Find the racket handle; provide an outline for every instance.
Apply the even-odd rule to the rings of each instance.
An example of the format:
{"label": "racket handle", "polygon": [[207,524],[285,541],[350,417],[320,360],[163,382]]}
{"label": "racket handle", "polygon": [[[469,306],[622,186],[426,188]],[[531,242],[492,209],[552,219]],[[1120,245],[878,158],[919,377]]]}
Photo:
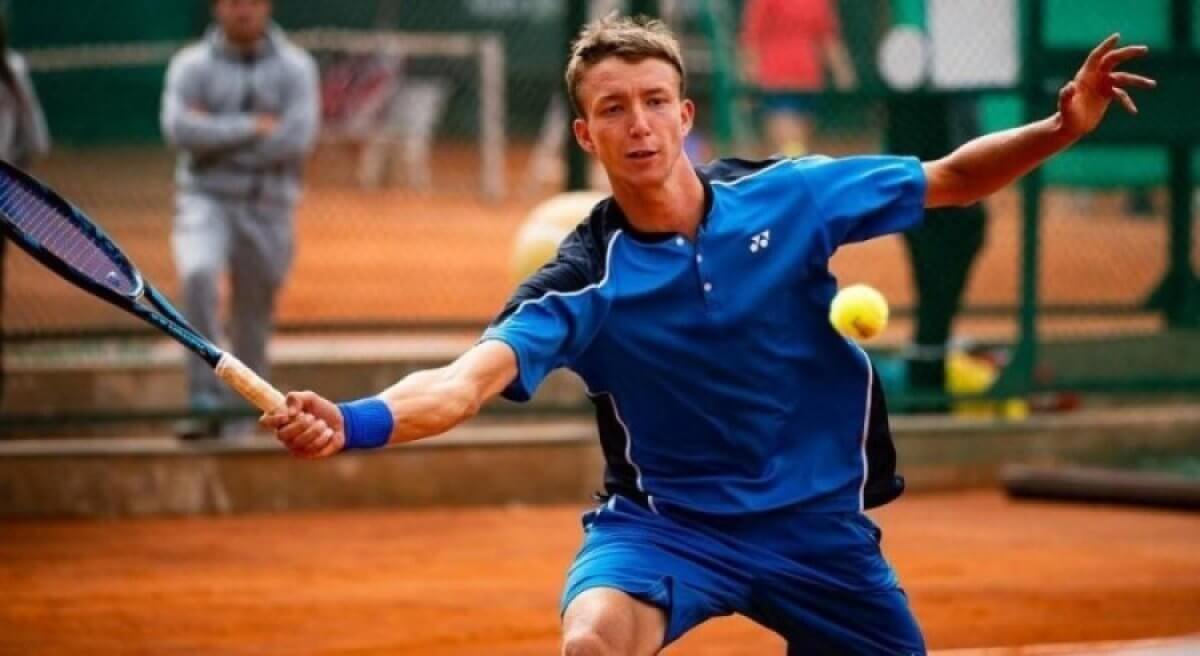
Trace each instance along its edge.
{"label": "racket handle", "polygon": [[285,396],[229,352],[224,353],[214,369],[217,376],[260,410],[267,412],[285,404]]}

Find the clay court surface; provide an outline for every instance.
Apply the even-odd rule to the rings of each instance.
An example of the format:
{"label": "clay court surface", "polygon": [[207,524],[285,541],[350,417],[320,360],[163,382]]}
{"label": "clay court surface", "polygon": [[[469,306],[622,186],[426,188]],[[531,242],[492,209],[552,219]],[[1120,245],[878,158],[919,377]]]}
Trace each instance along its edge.
{"label": "clay court surface", "polygon": [[[511,148],[507,175],[513,192],[503,203],[485,203],[476,192],[477,157],[471,149],[439,147],[434,192],[422,195],[399,187],[364,191],[353,184],[354,157],[347,150],[323,149],[309,167],[308,190],[297,214],[297,255],[293,272],[280,300],[278,318],[284,325],[448,321],[483,323],[493,316],[515,285],[509,273],[510,246],[522,219],[546,193],[527,194],[523,178],[528,149]],[[1163,218],[1135,220],[1121,213],[1119,197],[1098,193],[1091,204],[1079,205],[1060,193],[1048,194],[1042,234],[1042,296],[1046,302],[1080,304],[1109,303],[1138,304],[1157,285],[1165,266],[1167,232]],[[158,147],[58,152],[37,173],[91,214],[117,239],[155,284],[174,297],[176,280],[168,242],[173,204],[171,155]],[[136,325],[136,321],[85,296],[48,274],[21,253],[10,259],[6,331],[25,333]],[[968,290],[970,304],[1014,304],[1018,296],[1019,235],[1018,198],[1011,190],[994,197],[986,247],[973,273]],[[832,264],[843,283],[864,282],[877,286],[899,308],[913,301],[907,255],[900,238],[890,237],[843,249]],[[1154,328],[1156,319],[1145,314],[1128,318],[1072,319],[1071,332],[1088,331],[1090,321],[1101,332]],[[964,328],[978,337],[1011,335],[1016,317]],[[899,323],[894,328],[907,338],[907,328]]]}
{"label": "clay court surface", "polygon": [[[0,523],[0,654],[142,654],[504,655],[557,653],[557,599],[564,572],[579,543],[578,507],[516,507],[495,509],[357,512],[176,519],[85,521],[21,521]],[[1145,510],[1011,502],[994,492],[913,494],[874,515],[885,531],[884,548],[897,568],[934,649],[1145,638],[1200,633],[1200,515]],[[782,653],[781,641],[742,618],[725,618],[700,627],[666,653],[686,655],[753,655]]]}

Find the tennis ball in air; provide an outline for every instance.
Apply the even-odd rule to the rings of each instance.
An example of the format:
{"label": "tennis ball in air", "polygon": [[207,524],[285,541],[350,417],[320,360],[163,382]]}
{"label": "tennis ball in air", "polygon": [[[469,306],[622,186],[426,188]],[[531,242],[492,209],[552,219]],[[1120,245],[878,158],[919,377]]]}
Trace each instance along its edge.
{"label": "tennis ball in air", "polygon": [[845,336],[858,341],[866,341],[878,336],[886,326],[889,312],[887,302],[880,292],[867,285],[858,284],[844,288],[837,293],[832,302],[829,315],[831,323],[838,332]]}
{"label": "tennis ball in air", "polygon": [[514,284],[519,284],[546,263],[553,259],[562,240],[582,221],[586,219],[593,207],[606,197],[602,192],[578,191],[559,194],[535,206],[520,227],[514,241],[510,263],[510,271]]}

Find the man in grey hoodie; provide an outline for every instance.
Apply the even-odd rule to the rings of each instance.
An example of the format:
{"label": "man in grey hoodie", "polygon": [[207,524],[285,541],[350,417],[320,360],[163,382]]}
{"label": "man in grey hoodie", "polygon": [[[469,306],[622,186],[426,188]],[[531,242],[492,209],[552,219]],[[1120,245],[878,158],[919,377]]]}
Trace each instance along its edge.
{"label": "man in grey hoodie", "polygon": [[[299,198],[303,163],[315,140],[319,119],[318,74],[313,57],[288,41],[280,28],[271,22],[271,0],[211,0],[214,23],[202,41],[177,52],[169,65],[161,110],[161,123],[166,140],[180,152],[176,174],[177,210],[171,243],[183,289],[185,316],[199,331],[212,339],[221,333],[218,321],[218,277],[227,270],[232,278],[228,333],[235,354],[265,378],[268,365],[266,353],[276,295],[291,264],[293,253],[293,210]],[[212,437],[245,433],[254,424],[240,421],[222,431],[220,423],[204,415],[230,400],[208,366],[196,358],[188,358],[189,403],[198,416],[176,428],[181,437]]]}

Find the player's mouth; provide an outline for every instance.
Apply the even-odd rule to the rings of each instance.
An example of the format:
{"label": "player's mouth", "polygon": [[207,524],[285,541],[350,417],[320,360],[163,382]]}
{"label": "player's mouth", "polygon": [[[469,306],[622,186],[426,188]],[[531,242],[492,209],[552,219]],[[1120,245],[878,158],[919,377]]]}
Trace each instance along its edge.
{"label": "player's mouth", "polygon": [[642,161],[650,159],[656,155],[657,155],[658,151],[645,149],[639,149],[627,153],[627,158],[637,161]]}

